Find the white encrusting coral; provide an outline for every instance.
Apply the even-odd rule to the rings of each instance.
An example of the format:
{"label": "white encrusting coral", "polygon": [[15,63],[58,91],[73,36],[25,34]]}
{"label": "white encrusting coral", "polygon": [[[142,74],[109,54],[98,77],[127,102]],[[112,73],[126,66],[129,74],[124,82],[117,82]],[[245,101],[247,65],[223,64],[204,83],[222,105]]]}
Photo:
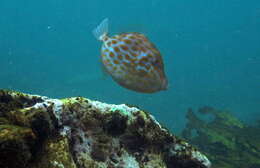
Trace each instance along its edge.
{"label": "white encrusting coral", "polygon": [[211,167],[211,163],[205,155],[203,155],[198,151],[192,151],[191,156],[191,158],[197,160],[207,167],[210,168]]}
{"label": "white encrusting coral", "polygon": [[67,126],[63,126],[63,129],[60,130],[60,135],[65,136],[66,136],[70,137],[71,135],[71,127]]}
{"label": "white encrusting coral", "polygon": [[125,154],[121,157],[122,159],[122,164],[124,168],[140,168],[139,164],[138,163],[135,158],[135,157],[132,156],[127,153],[123,153]]}
{"label": "white encrusting coral", "polygon": [[[57,99],[50,99],[46,97],[40,97],[45,101],[38,103],[37,103],[31,107],[34,108],[39,109],[39,108],[47,110],[48,107],[51,106],[52,106],[53,113],[58,121],[59,125],[62,125],[61,118],[62,110],[62,106],[63,104],[61,100]],[[34,96],[36,96],[35,94]]]}
{"label": "white encrusting coral", "polygon": [[52,163],[54,167],[61,168],[65,168],[63,164],[58,162],[59,161],[53,161]]}
{"label": "white encrusting coral", "polygon": [[119,111],[122,113],[120,114],[127,116],[132,117],[133,113],[140,111],[138,108],[134,107],[130,107],[124,104],[117,105],[113,104],[108,104],[97,101],[90,101],[89,99],[89,102],[94,108],[99,110],[99,111],[103,113]]}
{"label": "white encrusting coral", "polygon": [[58,119],[59,125],[62,125],[61,118],[60,119],[62,112],[62,105],[63,105],[62,101],[61,101],[57,99],[49,99],[47,102],[53,103],[53,112],[56,118]]}
{"label": "white encrusting coral", "polygon": [[79,153],[81,152],[86,153],[90,153],[92,150],[91,146],[93,142],[93,139],[91,137],[87,137],[85,132],[83,130],[79,129],[78,129],[76,133],[74,133],[74,137],[77,137],[74,141],[75,144],[73,148],[74,151]]}
{"label": "white encrusting coral", "polygon": [[[171,156],[175,156],[182,152],[182,151],[186,151],[190,146],[189,144],[185,142],[186,143],[178,144],[173,144],[168,146],[169,150],[169,155]],[[211,167],[211,163],[206,156],[202,154],[198,151],[194,150],[191,150],[191,159],[197,160],[198,161],[206,167],[209,168]]]}

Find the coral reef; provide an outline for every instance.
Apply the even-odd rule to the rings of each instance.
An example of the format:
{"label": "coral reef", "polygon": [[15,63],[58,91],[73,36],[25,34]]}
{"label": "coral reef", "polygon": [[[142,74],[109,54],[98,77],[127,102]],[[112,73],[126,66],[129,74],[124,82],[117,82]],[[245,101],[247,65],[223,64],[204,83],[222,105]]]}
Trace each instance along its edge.
{"label": "coral reef", "polygon": [[0,90],[0,167],[7,168],[209,168],[211,164],[207,158],[193,147],[183,140],[173,135],[156,121],[152,115],[135,107],[131,107],[124,104],[118,105],[108,104],[79,97],[60,99],[51,99],[47,97],[20,93],[12,91]]}
{"label": "coral reef", "polygon": [[188,122],[185,129],[183,130],[182,135],[185,138],[192,144],[196,146],[207,155],[212,162],[212,167],[221,168],[236,168],[240,167],[245,168],[260,168],[260,125],[256,126],[250,126],[243,123],[236,118],[230,113],[226,111],[222,111],[209,107],[203,107],[198,110],[199,113],[204,114],[209,114],[214,116],[214,120],[209,122],[199,119],[191,109],[189,109],[187,114]]}

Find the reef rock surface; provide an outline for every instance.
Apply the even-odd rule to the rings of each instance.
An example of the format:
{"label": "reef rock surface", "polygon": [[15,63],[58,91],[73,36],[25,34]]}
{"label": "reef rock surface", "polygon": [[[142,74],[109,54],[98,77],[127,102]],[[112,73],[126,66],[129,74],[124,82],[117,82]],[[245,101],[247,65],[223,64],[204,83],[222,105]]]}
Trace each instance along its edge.
{"label": "reef rock surface", "polygon": [[173,135],[156,121],[152,115],[135,107],[131,107],[124,104],[118,105],[108,104],[79,97],[60,99],[52,99],[42,96],[25,94],[19,92],[0,90],[0,167],[3,168],[210,168],[210,161],[202,154],[186,142]]}

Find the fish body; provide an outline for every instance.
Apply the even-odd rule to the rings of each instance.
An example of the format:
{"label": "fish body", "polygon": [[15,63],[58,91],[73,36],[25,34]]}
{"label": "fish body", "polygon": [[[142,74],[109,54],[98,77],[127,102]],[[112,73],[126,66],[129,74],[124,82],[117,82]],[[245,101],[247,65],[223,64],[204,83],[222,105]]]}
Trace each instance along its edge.
{"label": "fish body", "polygon": [[101,58],[103,65],[105,69],[118,84],[128,89],[139,92],[147,93],[151,93],[167,89],[168,82],[164,70],[164,66],[161,54],[158,50],[148,39],[144,34],[138,33],[133,32],[120,34],[110,37],[107,35],[108,31],[108,19],[104,19],[101,23],[92,33],[100,40],[104,42],[101,49]]}

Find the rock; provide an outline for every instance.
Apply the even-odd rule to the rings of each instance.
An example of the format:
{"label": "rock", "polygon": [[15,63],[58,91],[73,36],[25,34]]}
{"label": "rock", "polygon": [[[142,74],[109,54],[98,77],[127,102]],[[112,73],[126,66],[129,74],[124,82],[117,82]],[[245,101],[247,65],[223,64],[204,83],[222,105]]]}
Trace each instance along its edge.
{"label": "rock", "polygon": [[187,115],[188,121],[185,129],[183,130],[182,135],[184,138],[189,140],[189,142],[196,146],[201,150],[206,153],[209,158],[212,162],[215,167],[224,168],[235,168],[239,167],[248,168],[260,168],[260,126],[250,126],[243,123],[227,111],[219,110],[209,107],[203,107],[198,110],[199,113],[213,115],[214,119],[210,122],[202,120],[196,116],[192,109],[189,109]]}
{"label": "rock", "polygon": [[61,99],[52,99],[42,96],[32,95],[11,91],[0,90],[0,167],[7,168],[95,168],[209,168],[211,165],[208,159],[193,147],[183,140],[175,136],[157,122],[152,115],[135,107],[131,107],[124,104],[118,105],[108,104],[80,97]]}

